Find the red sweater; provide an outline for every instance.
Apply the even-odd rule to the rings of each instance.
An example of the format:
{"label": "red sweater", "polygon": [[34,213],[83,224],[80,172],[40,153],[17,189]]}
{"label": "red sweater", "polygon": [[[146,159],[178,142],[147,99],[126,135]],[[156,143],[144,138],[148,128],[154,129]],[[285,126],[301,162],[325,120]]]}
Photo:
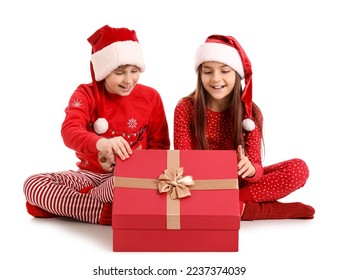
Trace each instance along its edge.
{"label": "red sweater", "polygon": [[105,109],[105,117],[109,124],[109,128],[107,132],[99,136],[94,132],[93,125],[97,118],[97,106],[93,91],[92,84],[83,84],[78,87],[70,98],[68,106],[65,110],[66,116],[62,126],[61,132],[65,145],[75,151],[77,157],[81,160],[76,164],[79,168],[89,170],[100,173],[105,173],[98,161],[98,152],[96,148],[96,143],[101,137],[111,138],[115,136],[122,136],[135,148],[141,147],[143,149],[169,149],[170,145],[168,126],[162,101],[160,95],[155,89],[139,84],[137,84],[131,93],[127,96],[122,96],[105,93],[104,99]]}
{"label": "red sweater", "polygon": [[[211,150],[234,150],[232,134],[233,128],[232,113],[230,109],[223,112],[215,112],[207,109],[206,114],[207,128],[206,135]],[[189,99],[183,98],[178,103],[175,109],[174,116],[174,149],[185,150],[195,149],[195,137],[192,131],[193,105]],[[261,135],[258,124],[256,124],[256,128],[250,132],[244,132],[244,147],[246,155],[256,169],[256,173],[253,177],[244,179],[247,181],[256,182],[261,179],[263,173],[263,169],[261,157]],[[261,113],[258,112],[260,121],[263,120]]]}

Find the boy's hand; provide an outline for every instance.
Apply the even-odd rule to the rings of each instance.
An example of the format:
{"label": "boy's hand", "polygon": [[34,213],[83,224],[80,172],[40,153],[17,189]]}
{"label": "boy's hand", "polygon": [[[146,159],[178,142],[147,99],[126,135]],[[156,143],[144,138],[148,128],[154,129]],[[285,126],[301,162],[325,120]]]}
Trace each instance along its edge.
{"label": "boy's hand", "polygon": [[115,164],[115,157],[113,153],[113,158],[107,158],[105,153],[98,152],[98,159],[100,164],[104,170],[108,172],[112,172],[114,170]]}
{"label": "boy's hand", "polygon": [[118,155],[121,160],[125,160],[125,159],[129,158],[130,154],[132,154],[132,151],[129,144],[123,137],[119,136],[118,137],[110,138],[111,139],[102,138],[96,143],[96,147],[99,153],[98,152],[99,161],[102,166],[104,170],[109,171],[113,170],[115,163],[115,154]]}

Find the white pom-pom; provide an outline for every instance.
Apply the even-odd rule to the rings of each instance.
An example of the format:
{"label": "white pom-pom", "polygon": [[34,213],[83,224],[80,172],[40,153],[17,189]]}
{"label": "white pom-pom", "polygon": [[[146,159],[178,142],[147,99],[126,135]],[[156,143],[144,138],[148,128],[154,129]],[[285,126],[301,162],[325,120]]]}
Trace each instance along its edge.
{"label": "white pom-pom", "polygon": [[102,134],[106,132],[107,131],[109,126],[107,120],[104,118],[98,118],[94,123],[93,128],[94,126],[94,131],[98,134]]}
{"label": "white pom-pom", "polygon": [[242,126],[244,130],[249,131],[253,131],[255,129],[255,125],[254,121],[248,118],[244,119],[242,122]]}

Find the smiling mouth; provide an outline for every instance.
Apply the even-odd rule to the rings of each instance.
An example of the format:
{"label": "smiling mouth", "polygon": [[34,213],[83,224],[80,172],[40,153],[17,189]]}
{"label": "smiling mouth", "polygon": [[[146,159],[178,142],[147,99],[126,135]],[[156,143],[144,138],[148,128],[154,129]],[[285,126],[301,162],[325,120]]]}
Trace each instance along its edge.
{"label": "smiling mouth", "polygon": [[118,86],[125,90],[128,90],[132,87],[130,86],[126,86],[120,85]]}
{"label": "smiling mouth", "polygon": [[214,89],[221,89],[225,87],[227,85],[212,85],[211,87]]}

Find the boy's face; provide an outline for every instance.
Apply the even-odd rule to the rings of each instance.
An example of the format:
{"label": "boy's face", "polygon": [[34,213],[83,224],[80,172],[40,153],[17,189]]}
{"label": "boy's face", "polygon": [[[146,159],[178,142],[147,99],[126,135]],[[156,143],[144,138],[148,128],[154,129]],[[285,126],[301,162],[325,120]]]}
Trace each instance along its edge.
{"label": "boy's face", "polygon": [[134,88],[137,83],[139,79],[140,74],[140,70],[137,66],[131,65],[125,65],[119,67],[113,71],[106,77],[104,81],[105,85],[107,91],[112,94],[116,94],[122,96],[128,96]]}

